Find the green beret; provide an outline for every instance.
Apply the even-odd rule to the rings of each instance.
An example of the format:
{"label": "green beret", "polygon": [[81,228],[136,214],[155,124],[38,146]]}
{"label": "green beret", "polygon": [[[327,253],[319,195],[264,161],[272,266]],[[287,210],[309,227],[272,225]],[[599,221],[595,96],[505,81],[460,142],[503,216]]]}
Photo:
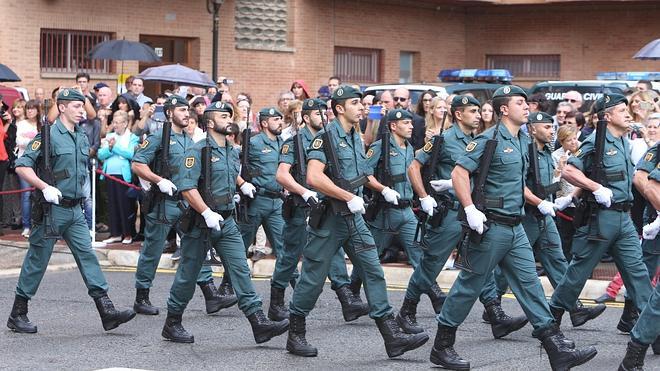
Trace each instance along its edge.
{"label": "green beret", "polygon": [[270,117],[283,117],[282,113],[275,108],[271,107],[266,107],[268,108],[264,108],[259,111],[259,120],[263,120]]}
{"label": "green beret", "polygon": [[76,89],[66,88],[61,90],[57,96],[57,101],[80,101],[85,102],[85,97]]}
{"label": "green beret", "polygon": [[231,105],[224,102],[218,101],[212,103],[206,107],[204,113],[211,112],[223,112],[230,113],[233,117],[233,109]]}
{"label": "green beret", "polygon": [[451,106],[454,109],[467,106],[477,106],[479,107],[481,105],[479,101],[475,98],[469,95],[457,95],[452,99]]}
{"label": "green beret", "polygon": [[395,109],[390,111],[389,111],[387,115],[387,121],[390,122],[400,120],[412,120],[413,118],[412,114],[408,111],[403,109]]}
{"label": "green beret", "polygon": [[304,100],[302,108],[303,111],[311,111],[315,110],[318,111],[319,109],[323,110],[327,110],[327,104],[323,100],[316,98],[311,98],[313,99],[308,99]]}
{"label": "green beret", "polygon": [[493,98],[504,97],[521,96],[527,99],[527,94],[525,90],[515,85],[507,85],[497,89],[493,94]]}
{"label": "green beret", "polygon": [[362,98],[362,94],[360,90],[356,89],[351,86],[347,85],[340,85],[334,92],[331,97],[332,101],[340,101],[348,99],[357,98]]}
{"label": "green beret", "polygon": [[528,117],[528,124],[545,123],[553,123],[554,121],[552,116],[544,112],[530,112],[529,116]]}
{"label": "green beret", "polygon": [[167,99],[164,104],[164,108],[167,109],[184,106],[189,108],[189,105],[185,98],[175,94],[171,94]]}
{"label": "green beret", "polygon": [[606,93],[601,97],[596,100],[594,108],[595,108],[595,112],[599,112],[604,110],[615,106],[622,103],[628,104],[628,102],[624,95],[616,93]]}

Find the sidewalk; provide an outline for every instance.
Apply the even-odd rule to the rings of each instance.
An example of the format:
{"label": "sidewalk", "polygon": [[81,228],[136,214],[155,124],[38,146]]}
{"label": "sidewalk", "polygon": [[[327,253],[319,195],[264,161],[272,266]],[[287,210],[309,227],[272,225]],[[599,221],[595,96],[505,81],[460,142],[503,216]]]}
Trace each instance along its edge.
{"label": "sidewalk", "polygon": [[[0,270],[5,274],[18,274],[28,247],[28,241],[20,235],[19,231],[5,231],[5,235],[0,237],[0,254],[4,257],[0,261]],[[135,242],[126,246],[120,243],[110,244],[105,248],[99,248],[95,249],[102,266],[135,268],[137,264],[141,242]],[[600,263],[594,271],[593,279],[588,280],[580,295],[581,299],[593,299],[603,294],[610,280],[617,271],[613,263]],[[388,286],[396,288],[405,288],[413,271],[409,264],[397,263],[382,264]],[[75,268],[75,262],[65,242],[58,240],[51,258],[49,269],[56,269],[59,265],[61,269]],[[274,269],[276,259],[269,257],[256,262],[246,259],[254,277],[270,277]],[[448,290],[452,285],[458,274],[459,270],[443,270],[436,281],[444,289]],[[176,269],[177,265],[175,261],[170,260],[171,254],[163,254],[159,264],[159,269]],[[542,275],[541,279],[546,295],[552,295],[553,289],[546,277]],[[214,272],[223,272],[223,267],[213,266]],[[623,302],[623,289],[617,297],[617,301]],[[347,260],[347,266],[350,273],[352,269],[352,264]]]}

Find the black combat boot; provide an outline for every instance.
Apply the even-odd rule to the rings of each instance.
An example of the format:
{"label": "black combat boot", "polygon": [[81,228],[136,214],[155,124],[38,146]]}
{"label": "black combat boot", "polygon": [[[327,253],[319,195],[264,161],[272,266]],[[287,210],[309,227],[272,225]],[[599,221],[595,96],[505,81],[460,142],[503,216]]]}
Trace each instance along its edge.
{"label": "black combat boot", "polygon": [[427,293],[434,309],[435,314],[440,314],[442,307],[446,298],[446,294],[442,291],[438,284],[434,282]]}
{"label": "black combat boot", "polygon": [[287,307],[284,302],[285,289],[282,289],[271,286],[270,295],[270,301],[268,313],[268,318],[274,321],[281,321],[289,318],[289,312]]}
{"label": "black combat boot", "polygon": [[583,325],[588,321],[593,319],[597,317],[604,312],[606,308],[606,304],[598,304],[592,307],[586,307],[578,300],[576,308],[569,312],[571,321],[573,327],[578,327]]}
{"label": "black combat boot", "polygon": [[221,296],[214,284],[212,280],[202,284],[198,284],[203,294],[205,300],[206,310],[207,314],[215,313],[222,309],[230,307],[237,303],[238,299],[235,295]]}
{"label": "black combat boot", "polygon": [[452,327],[444,326],[439,324],[434,344],[430,356],[430,361],[434,364],[450,370],[470,370],[470,363],[459,356],[453,347],[455,340],[457,327]]}
{"label": "black combat boot", "polygon": [[286,319],[279,321],[271,321],[265,316],[262,310],[258,310],[257,312],[247,317],[252,327],[254,337],[257,344],[263,343],[268,341],[272,338],[280,335],[287,331],[289,326],[289,321]]}
{"label": "black combat boot", "polygon": [[560,330],[554,325],[540,333],[538,337],[541,341],[543,347],[546,351],[553,371],[564,371],[587,362],[597,355],[596,347],[590,346],[580,349],[569,348],[566,344],[566,340]]}
{"label": "black combat boot", "polygon": [[565,312],[565,310],[561,308],[554,307],[551,305],[549,305],[550,310],[553,317],[554,317],[557,328],[560,328],[561,324],[562,318]]}
{"label": "black combat boot", "polygon": [[346,322],[350,322],[355,320],[362,316],[369,314],[369,308],[368,304],[362,302],[359,296],[359,291],[357,298],[353,294],[348,285],[345,285],[336,290],[335,290],[337,297],[341,304],[343,317]]}
{"label": "black combat boot", "polygon": [[411,299],[405,298],[403,302],[400,310],[397,316],[396,315],[396,320],[402,330],[406,333],[411,334],[415,334],[424,332],[424,329],[418,325],[416,318],[416,312],[418,301]]}
{"label": "black combat boot", "polygon": [[37,333],[37,326],[31,323],[27,316],[28,310],[28,299],[15,294],[15,298],[11,312],[7,322],[7,325],[12,331],[20,333]]}
{"label": "black combat boot", "polygon": [[648,345],[642,345],[632,340],[628,342],[627,350],[625,356],[620,365],[618,369],[620,371],[643,371],[644,361],[646,352],[648,348]]}
{"label": "black combat boot", "polygon": [[616,328],[623,333],[629,333],[631,332],[639,317],[639,312],[636,307],[633,301],[629,299],[626,299],[624,305],[624,309],[619,322]]}
{"label": "black combat boot", "polygon": [[305,317],[292,314],[290,315],[289,329],[286,350],[292,354],[305,357],[316,357],[318,353],[316,348],[310,345],[305,338],[306,333],[305,324],[306,326],[306,321]]}
{"label": "black combat boot", "polygon": [[171,312],[168,312],[165,324],[162,331],[161,335],[167,340],[178,343],[194,343],[194,336],[188,333],[182,325],[182,314],[175,314]]}
{"label": "black combat boot", "polygon": [[96,306],[101,318],[104,330],[108,331],[117,327],[121,324],[129,321],[135,317],[136,313],[132,310],[117,311],[106,293],[102,296],[94,299]]}
{"label": "black combat boot", "polygon": [[406,352],[420,347],[428,341],[429,337],[426,333],[412,334],[407,334],[402,332],[392,314],[385,315],[386,316],[374,319],[384,340],[386,351],[389,357],[391,358],[399,356]]}
{"label": "black combat boot", "polygon": [[360,292],[362,284],[362,279],[360,278],[356,278],[355,280],[351,279],[351,281],[349,285],[349,287],[354,296],[360,296]]}
{"label": "black combat boot", "polygon": [[526,325],[528,321],[525,316],[521,316],[513,318],[506,314],[500,304],[499,300],[495,299],[484,305],[488,316],[494,338],[498,339],[520,329]]}
{"label": "black combat boot", "polygon": [[228,273],[225,273],[222,280],[218,290],[221,296],[233,296],[237,295],[235,293],[230,279]]}
{"label": "black combat boot", "polygon": [[136,298],[134,303],[133,308],[136,313],[148,315],[159,315],[159,310],[151,304],[149,297],[150,290],[148,289],[136,289]]}

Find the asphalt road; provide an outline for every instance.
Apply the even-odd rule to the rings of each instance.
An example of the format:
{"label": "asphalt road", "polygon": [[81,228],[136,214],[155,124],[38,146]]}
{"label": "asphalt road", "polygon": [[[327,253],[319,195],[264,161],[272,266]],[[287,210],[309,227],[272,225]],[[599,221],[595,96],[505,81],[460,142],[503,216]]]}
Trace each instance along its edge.
{"label": "asphalt road", "polygon": [[[5,328],[0,337],[1,369],[89,370],[116,367],[158,370],[256,369],[263,370],[391,369],[430,369],[429,357],[436,326],[430,303],[426,297],[420,302],[418,319],[432,337],[422,348],[391,360],[387,358],[381,338],[373,321],[365,317],[346,325],[341,317],[339,304],[328,284],[307,323],[308,341],[320,350],[317,358],[299,358],[285,352],[286,334],[261,345],[255,345],[248,321],[235,306],[211,316],[205,314],[202,295],[199,289],[184,316],[184,326],[195,335],[195,344],[185,345],[163,341],[160,334],[165,317],[164,309],[173,275],[170,271],[158,273],[152,293],[152,302],[162,308],[159,316],[140,316],[112,331],[104,333],[93,302],[86,294],[86,290],[77,270],[46,273],[37,296],[30,303],[30,319],[38,325],[39,333],[35,335],[16,334]],[[521,330],[500,340],[493,340],[489,327],[480,320],[482,306],[476,303],[467,321],[458,330],[457,351],[472,364],[474,370],[550,370],[547,358],[538,341],[531,337],[532,328],[529,324]],[[596,345],[600,354],[578,370],[615,370],[624,354],[628,337],[618,333],[615,327],[622,310],[613,306],[598,318],[577,329],[572,328],[566,316],[563,327],[566,336],[576,341],[578,345]],[[133,272],[107,271],[107,277],[111,286],[110,296],[119,307],[130,307],[134,299]],[[8,315],[11,308],[16,277],[2,277],[0,281],[0,301],[3,315]],[[523,312],[514,299],[504,299],[504,307],[510,314],[519,315]],[[403,299],[404,291],[392,288],[389,292],[390,301],[397,309]],[[660,370],[660,357],[648,352],[646,370]],[[255,279],[256,290],[268,301],[268,280]],[[287,289],[287,301],[291,293]]]}

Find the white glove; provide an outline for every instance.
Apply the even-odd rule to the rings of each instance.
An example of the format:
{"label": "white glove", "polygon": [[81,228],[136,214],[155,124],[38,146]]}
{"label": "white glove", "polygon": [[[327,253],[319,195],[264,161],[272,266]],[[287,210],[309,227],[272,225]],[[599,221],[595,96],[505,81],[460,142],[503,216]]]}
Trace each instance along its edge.
{"label": "white glove", "polygon": [[237,203],[239,203],[241,199],[241,196],[238,194],[234,194],[232,197],[234,202]]}
{"label": "white glove", "polygon": [[422,209],[429,217],[433,216],[435,206],[436,208],[437,206],[437,202],[432,196],[428,195],[427,196],[419,199],[420,201],[420,205]]}
{"label": "white glove", "polygon": [[549,216],[555,217],[555,210],[554,212],[555,206],[556,205],[546,200],[542,200],[537,206],[538,210],[545,216],[551,215]]}
{"label": "white glove", "polygon": [[554,206],[555,204],[555,209],[562,211],[572,203],[572,196],[564,196],[556,199],[555,198]]}
{"label": "white glove", "polygon": [[157,185],[162,193],[169,194],[167,195],[172,196],[177,189],[177,187],[170,180],[163,178],[162,180],[157,183]]}
{"label": "white glove", "polygon": [[351,200],[347,202],[348,207],[351,212],[355,214],[359,213],[361,214],[365,214],[366,212],[364,205],[364,201],[361,197],[355,196],[351,199]]}
{"label": "white glove", "polygon": [[59,200],[62,198],[62,194],[60,190],[52,186],[48,185],[42,191],[45,200],[50,203],[55,204],[59,204]]}
{"label": "white glove", "polygon": [[648,224],[643,227],[643,239],[650,240],[651,240],[655,239],[657,235],[660,230],[660,214],[652,223]]}
{"label": "white glove", "polygon": [[485,214],[478,210],[474,205],[470,205],[464,209],[467,219],[470,228],[480,234],[483,234],[484,228],[484,224],[487,220]]}
{"label": "white glove", "polygon": [[240,187],[241,192],[246,196],[247,196],[253,199],[256,192],[256,187],[250,183],[248,182],[244,182]]}
{"label": "white glove", "polygon": [[318,195],[315,191],[307,190],[300,196],[306,201],[304,202],[308,202],[308,199],[311,198],[315,201],[314,202],[318,203]]}
{"label": "white glove", "polygon": [[221,229],[221,222],[224,221],[223,217],[219,214],[215,212],[214,212],[209,208],[205,209],[201,214],[204,218],[206,224],[208,228],[213,229],[220,231]]}
{"label": "white glove", "polygon": [[386,201],[395,205],[398,205],[398,198],[400,198],[400,194],[392,189],[388,187],[385,187],[381,192],[381,193]]}
{"label": "white glove", "polygon": [[605,187],[601,186],[596,190],[593,193],[597,202],[602,205],[609,208],[611,205],[613,194],[611,190]]}
{"label": "white glove", "polygon": [[453,184],[451,179],[442,179],[438,180],[433,180],[429,182],[432,187],[436,192],[443,192],[452,188],[453,188]]}

